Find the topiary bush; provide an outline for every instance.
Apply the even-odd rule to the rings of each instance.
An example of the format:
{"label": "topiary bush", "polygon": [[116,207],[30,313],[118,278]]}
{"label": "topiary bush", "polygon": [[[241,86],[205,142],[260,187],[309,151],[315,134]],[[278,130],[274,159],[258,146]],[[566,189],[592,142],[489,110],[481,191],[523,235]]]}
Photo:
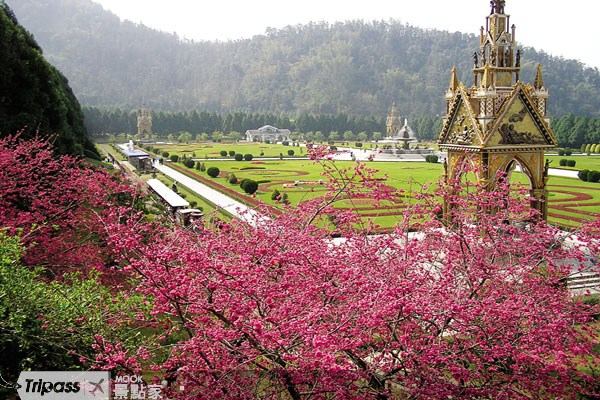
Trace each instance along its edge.
{"label": "topiary bush", "polygon": [[168,151],[164,151],[162,154],[162,157],[167,158],[171,155],[170,154]]}
{"label": "topiary bush", "polygon": [[220,156],[225,157],[226,157],[228,153],[226,152],[228,151],[223,150],[221,151],[220,152]]}
{"label": "topiary bush", "polygon": [[282,144],[284,146],[289,146],[289,141],[283,141]]}
{"label": "topiary bush", "polygon": [[258,189],[258,183],[255,181],[250,179],[246,179],[243,184],[242,188],[246,194],[254,194]]}
{"label": "topiary bush", "polygon": [[559,165],[563,167],[566,166],[567,166],[567,161],[569,160],[564,159],[560,159],[559,161]]}
{"label": "topiary bush", "polygon": [[600,181],[600,171],[593,170],[595,171],[590,171],[588,174],[588,182],[592,182],[596,183]]}
{"label": "topiary bush", "polygon": [[244,155],[237,153],[239,154],[235,154],[234,159],[237,161],[242,161],[244,157],[242,156]]}
{"label": "topiary bush", "polygon": [[231,150],[228,152],[229,156],[233,156],[232,157],[236,155],[236,152],[233,150]]}
{"label": "topiary bush", "polygon": [[238,179],[235,174],[231,173],[228,176],[228,182],[231,184],[237,184],[238,180]]}
{"label": "topiary bush", "polygon": [[359,142],[356,142],[355,145],[355,147],[360,148],[363,146],[363,143]]}
{"label": "topiary bush", "polygon": [[245,161],[251,161],[253,159],[253,155],[251,154],[245,154],[244,157],[243,157]]}
{"label": "topiary bush", "polygon": [[174,154],[170,156],[170,160],[175,163],[179,161],[179,156],[175,154]]}
{"label": "topiary bush", "polygon": [[189,168],[193,168],[195,164],[195,162],[194,160],[190,158],[191,159],[187,159],[184,161],[184,165]]}
{"label": "topiary bush", "polygon": [[425,157],[426,162],[431,163],[438,163],[439,158],[438,157],[437,155],[430,154]]}
{"label": "topiary bush", "polygon": [[294,150],[291,149],[287,151],[288,155],[290,156],[294,156],[295,153]]}
{"label": "topiary bush", "polygon": [[570,167],[575,167],[576,165],[576,161],[574,160],[567,160],[567,166]]}
{"label": "topiary bush", "polygon": [[586,169],[579,171],[578,176],[580,180],[587,182],[588,180],[588,175],[590,171]]}
{"label": "topiary bush", "polygon": [[207,175],[213,178],[215,178],[219,176],[220,172],[219,168],[215,167],[209,167],[206,171]]}
{"label": "topiary bush", "polygon": [[566,148],[564,151],[565,156],[571,156],[572,154],[572,150],[570,148]]}
{"label": "topiary bush", "polygon": [[565,151],[563,149],[559,149],[557,153],[559,157],[560,156],[564,156],[565,155]]}

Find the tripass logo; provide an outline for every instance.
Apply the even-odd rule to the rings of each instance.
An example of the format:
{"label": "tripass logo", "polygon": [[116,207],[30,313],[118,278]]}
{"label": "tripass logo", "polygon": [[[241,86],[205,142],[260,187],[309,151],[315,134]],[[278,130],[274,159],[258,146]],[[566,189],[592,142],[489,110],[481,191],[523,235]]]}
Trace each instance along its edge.
{"label": "tripass logo", "polygon": [[110,373],[106,371],[79,372],[75,371],[22,371],[19,377],[18,384],[18,394],[22,400],[36,400],[40,399],[49,400],[87,400],[91,399],[100,400],[109,400],[110,392]]}

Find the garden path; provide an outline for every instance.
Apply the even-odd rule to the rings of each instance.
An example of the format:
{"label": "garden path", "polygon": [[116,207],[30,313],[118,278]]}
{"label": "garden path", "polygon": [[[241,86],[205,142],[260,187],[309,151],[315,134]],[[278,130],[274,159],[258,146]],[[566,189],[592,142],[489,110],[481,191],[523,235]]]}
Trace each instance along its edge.
{"label": "garden path", "polygon": [[256,225],[262,222],[268,222],[268,218],[259,214],[257,211],[238,201],[214,189],[191,178],[165,165],[154,163],[154,167],[159,171],[168,176],[217,206],[231,214],[235,217],[252,225]]}

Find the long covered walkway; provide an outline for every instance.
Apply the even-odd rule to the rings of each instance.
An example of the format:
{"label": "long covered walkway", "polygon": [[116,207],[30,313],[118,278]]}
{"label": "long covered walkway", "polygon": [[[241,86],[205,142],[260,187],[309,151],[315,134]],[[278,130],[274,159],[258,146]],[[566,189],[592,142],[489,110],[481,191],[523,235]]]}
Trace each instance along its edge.
{"label": "long covered walkway", "polygon": [[178,182],[205,199],[231,214],[235,217],[254,225],[258,222],[268,222],[268,218],[261,215],[255,210],[240,202],[208,186],[193,179],[170,167],[158,163],[154,163],[154,167],[159,171]]}

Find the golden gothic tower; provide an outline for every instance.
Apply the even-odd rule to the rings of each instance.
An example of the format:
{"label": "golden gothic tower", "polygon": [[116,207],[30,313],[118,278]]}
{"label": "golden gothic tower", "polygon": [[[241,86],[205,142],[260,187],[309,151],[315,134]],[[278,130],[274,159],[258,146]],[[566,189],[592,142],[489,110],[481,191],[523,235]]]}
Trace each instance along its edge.
{"label": "golden gothic tower", "polygon": [[[521,52],[517,47],[514,25],[510,26],[510,15],[505,13],[505,0],[492,0],[490,15],[486,17],[486,26],[481,28],[479,51],[473,54],[473,66],[474,85],[468,88],[458,81],[455,67],[452,71],[449,88],[446,94],[447,112],[438,142],[440,148],[448,151],[446,182],[460,177],[460,164],[465,161],[471,164],[479,182],[491,190],[495,188],[499,171],[509,173],[518,162],[529,179],[531,206],[539,211],[543,219],[547,219],[547,165],[545,161],[545,150],[556,147],[557,143],[549,124],[549,119],[546,115],[548,92],[544,85],[541,65],[538,66],[534,84],[525,84],[520,81]],[[444,209],[448,215],[450,205],[445,205]]]}
{"label": "golden gothic tower", "polygon": [[152,138],[152,118],[148,110],[146,108],[144,103],[137,118],[137,134],[138,138]]}
{"label": "golden gothic tower", "polygon": [[394,101],[391,108],[390,113],[387,117],[386,123],[386,127],[387,137],[396,137],[399,133],[402,126],[401,121],[398,115],[397,107]]}

